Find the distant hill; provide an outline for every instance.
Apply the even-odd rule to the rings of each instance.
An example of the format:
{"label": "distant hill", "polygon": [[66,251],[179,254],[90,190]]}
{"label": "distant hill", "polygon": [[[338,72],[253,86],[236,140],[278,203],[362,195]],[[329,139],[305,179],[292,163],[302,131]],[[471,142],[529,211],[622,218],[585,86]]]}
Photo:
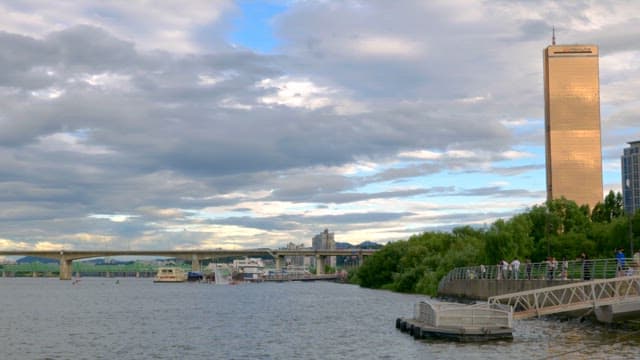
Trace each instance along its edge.
{"label": "distant hill", "polygon": [[53,259],[45,258],[30,256],[26,256],[16,260],[16,264],[21,264],[40,263],[46,264],[51,263],[59,263],[58,260]]}
{"label": "distant hill", "polygon": [[371,249],[378,249],[383,247],[383,245],[373,242],[369,241],[365,241],[360,244],[356,245],[353,245],[349,243],[341,242],[336,242],[336,249],[348,249],[352,248]]}

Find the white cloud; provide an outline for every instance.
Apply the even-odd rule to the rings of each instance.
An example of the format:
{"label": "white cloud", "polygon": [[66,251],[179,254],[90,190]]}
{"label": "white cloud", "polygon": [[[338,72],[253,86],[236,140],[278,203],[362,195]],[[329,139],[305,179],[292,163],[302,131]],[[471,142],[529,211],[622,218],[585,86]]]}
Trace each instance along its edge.
{"label": "white cloud", "polygon": [[466,104],[473,104],[488,101],[490,101],[492,97],[490,93],[486,95],[482,96],[476,96],[468,97],[457,100],[458,102]]}
{"label": "white cloud", "polygon": [[319,86],[307,78],[298,79],[285,76],[278,78],[268,78],[256,83],[256,87],[272,91],[271,95],[264,96],[259,99],[261,103],[269,105],[281,105],[294,108],[303,108],[314,110],[327,107],[331,107],[337,115],[350,115],[362,113],[367,111],[367,105],[350,99],[345,96],[344,92],[324,86]]}
{"label": "white cloud", "polygon": [[265,96],[259,100],[265,104],[270,104],[307,108],[312,110],[329,106],[331,103],[329,96],[334,92],[326,87],[320,87],[308,80],[304,79],[295,80],[287,77],[276,79],[264,79],[255,85],[260,88],[267,89],[276,91],[273,95]]}
{"label": "white cloud", "polygon": [[412,158],[426,160],[435,160],[440,159],[444,156],[442,155],[444,154],[426,150],[420,150],[418,151],[402,152],[398,154],[398,156],[408,158]]}
{"label": "white cloud", "polygon": [[131,77],[127,75],[108,73],[101,73],[97,74],[84,74],[80,80],[94,87],[98,87],[106,89],[117,89],[121,91],[125,90],[131,87],[130,82]]}
{"label": "white cloud", "polygon": [[511,150],[503,152],[502,152],[501,156],[506,159],[512,160],[526,158],[530,158],[534,157],[534,154],[527,152]]}
{"label": "white cloud", "polygon": [[126,222],[138,216],[133,215],[123,214],[93,214],[89,215],[90,218],[101,219],[105,219],[110,221],[113,222],[119,223]]}
{"label": "white cloud", "polygon": [[53,100],[58,98],[65,94],[65,90],[54,87],[49,87],[51,88],[48,88],[36,91],[31,91],[31,95],[36,98],[46,100]]}
{"label": "white cloud", "polygon": [[50,135],[42,136],[38,139],[39,141],[37,146],[48,151],[64,151],[80,153],[87,155],[99,155],[112,154],[113,151],[103,146],[93,145],[86,143],[83,135],[79,132],[73,133],[55,133]]}
{"label": "white cloud", "polygon": [[353,48],[356,54],[362,56],[387,57],[402,57],[409,58],[419,56],[423,51],[423,45],[415,41],[387,35],[372,35],[356,39],[351,43],[345,43],[344,48]]}
{"label": "white cloud", "polygon": [[117,36],[135,42],[140,49],[162,49],[182,53],[199,52],[204,48],[194,37],[193,32],[202,26],[215,24],[221,20],[222,15],[234,9],[235,5],[229,0],[217,0],[213,2],[206,0],[191,0],[187,2],[175,0],[168,0],[157,2],[116,0],[105,2],[100,1],[74,2],[40,2],[36,3],[20,2],[0,4],[0,13],[4,14],[0,30],[20,33],[36,37],[41,37],[50,32],[64,29],[75,25],[84,24],[105,28]]}

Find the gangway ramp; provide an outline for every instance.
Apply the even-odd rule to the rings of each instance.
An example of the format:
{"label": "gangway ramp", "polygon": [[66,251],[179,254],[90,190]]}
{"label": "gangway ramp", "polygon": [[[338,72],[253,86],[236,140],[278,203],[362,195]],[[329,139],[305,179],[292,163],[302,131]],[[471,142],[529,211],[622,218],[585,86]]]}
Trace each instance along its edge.
{"label": "gangway ramp", "polygon": [[520,292],[513,293],[490,297],[487,302],[491,304],[503,304],[513,307],[513,319],[523,319],[531,317],[548,315],[573,311],[591,309],[595,310],[602,306],[625,304],[640,309],[640,275],[635,276],[627,276],[605,279],[599,279],[588,281],[575,282],[565,285],[561,285]]}

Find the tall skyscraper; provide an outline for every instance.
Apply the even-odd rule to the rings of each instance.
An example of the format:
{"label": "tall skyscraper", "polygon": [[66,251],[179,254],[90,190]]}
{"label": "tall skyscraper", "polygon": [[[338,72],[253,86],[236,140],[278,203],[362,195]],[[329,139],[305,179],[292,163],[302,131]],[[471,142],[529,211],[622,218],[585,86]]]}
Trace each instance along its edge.
{"label": "tall skyscraper", "polygon": [[599,66],[598,47],[593,45],[555,45],[555,43],[544,50],[545,133],[547,200],[563,197],[574,201],[579,205],[588,204],[592,210],[597,202],[603,201],[601,139],[599,84]]}
{"label": "tall skyscraper", "polygon": [[640,171],[639,167],[640,163],[640,141],[636,141],[632,142],[629,142],[630,147],[623,150],[623,154],[621,158],[622,182],[622,188],[624,207],[625,214],[634,214],[636,210],[640,208]]}

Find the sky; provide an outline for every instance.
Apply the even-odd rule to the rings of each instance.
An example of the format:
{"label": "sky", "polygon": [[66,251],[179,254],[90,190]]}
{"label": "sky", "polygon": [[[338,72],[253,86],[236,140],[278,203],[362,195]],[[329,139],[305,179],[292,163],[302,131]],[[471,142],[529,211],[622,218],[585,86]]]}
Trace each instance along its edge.
{"label": "sky", "polygon": [[312,236],[328,228],[338,242],[395,241],[426,231],[446,231],[461,224],[482,227],[524,211],[545,201],[544,118],[542,50],[551,43],[551,30],[555,25],[557,44],[597,44],[600,48],[600,69],[604,192],[621,190],[620,157],[627,142],[640,140],[640,3],[633,1],[349,1],[300,0],[264,1],[74,1],[0,0],[0,250],[88,249],[130,250],[281,247],[291,242],[310,246]]}

